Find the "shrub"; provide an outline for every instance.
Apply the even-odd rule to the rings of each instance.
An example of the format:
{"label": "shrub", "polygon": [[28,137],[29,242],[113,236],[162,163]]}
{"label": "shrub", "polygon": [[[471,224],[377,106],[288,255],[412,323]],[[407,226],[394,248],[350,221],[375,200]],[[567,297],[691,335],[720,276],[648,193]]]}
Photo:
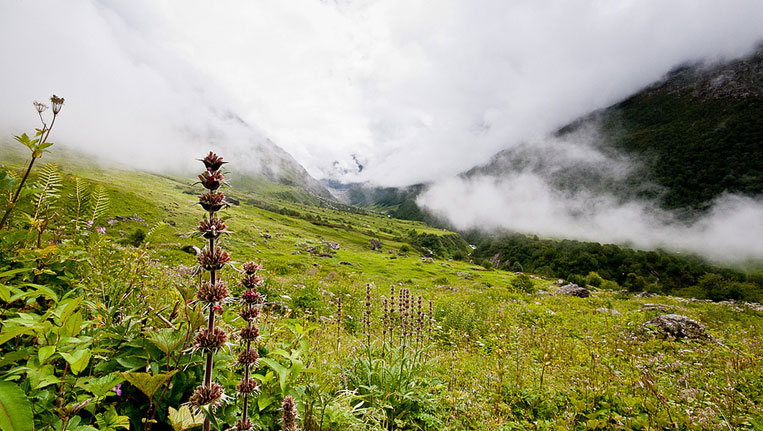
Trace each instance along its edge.
{"label": "shrub", "polygon": [[511,285],[517,290],[521,292],[528,293],[534,293],[536,290],[531,278],[525,274],[519,274],[511,280]]}

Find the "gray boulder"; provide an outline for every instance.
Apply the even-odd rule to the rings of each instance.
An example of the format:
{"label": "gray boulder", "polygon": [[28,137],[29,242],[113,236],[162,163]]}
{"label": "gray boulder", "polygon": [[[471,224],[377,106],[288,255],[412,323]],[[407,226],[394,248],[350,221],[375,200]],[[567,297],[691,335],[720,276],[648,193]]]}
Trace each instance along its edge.
{"label": "gray boulder", "polygon": [[711,340],[713,337],[706,331],[705,326],[694,320],[682,315],[674,314],[666,314],[655,317],[644,324],[647,329],[662,335],[666,338],[671,337],[677,339],[687,338],[688,339]]}
{"label": "gray boulder", "polygon": [[573,283],[568,284],[563,286],[556,291],[556,295],[564,295],[573,296],[581,298],[586,298],[592,296],[589,290],[585,288]]}

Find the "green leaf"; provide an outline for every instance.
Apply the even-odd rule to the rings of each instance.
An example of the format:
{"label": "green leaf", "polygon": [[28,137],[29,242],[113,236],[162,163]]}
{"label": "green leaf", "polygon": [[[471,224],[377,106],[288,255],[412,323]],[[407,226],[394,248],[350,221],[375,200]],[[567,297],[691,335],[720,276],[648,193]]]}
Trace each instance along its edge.
{"label": "green leaf", "polygon": [[273,404],[274,400],[273,396],[262,394],[257,399],[258,408],[261,412],[262,411],[272,404]]}
{"label": "green leaf", "polygon": [[181,332],[168,327],[158,332],[152,332],[148,335],[148,339],[154,344],[163,352],[168,356],[180,346],[184,340],[184,334]]}
{"label": "green leaf", "polygon": [[0,381],[0,428],[4,431],[21,431],[32,430],[34,425],[32,411],[32,405],[24,392],[16,385],[10,382]]}
{"label": "green leaf", "polygon": [[0,284],[0,300],[1,300],[7,303],[10,300],[11,296],[11,289],[6,286],[2,284]]}
{"label": "green leaf", "polygon": [[89,349],[80,349],[75,351],[71,353],[67,353],[61,352],[60,354],[69,364],[73,373],[77,375],[84,370],[87,366],[91,357],[91,353]]}
{"label": "green leaf", "polygon": [[108,374],[101,377],[92,377],[84,381],[77,384],[77,386],[91,393],[97,397],[100,397],[105,395],[118,384],[122,383],[125,379],[118,374]]}
{"label": "green leaf", "polygon": [[9,327],[6,326],[0,333],[0,345],[20,335],[28,335],[34,333],[34,328],[30,327],[19,326]]}
{"label": "green leaf", "polygon": [[287,379],[291,373],[290,369],[282,365],[277,361],[273,359],[269,358],[261,358],[260,360],[274,370],[278,374],[280,387],[282,392],[285,392],[286,384]]}
{"label": "green leaf", "polygon": [[156,391],[174,375],[179,370],[174,370],[173,372],[153,375],[146,373],[121,373],[122,376],[131,384],[137,388],[147,396],[147,397],[152,398]]}
{"label": "green leaf", "polygon": [[26,133],[23,134],[19,136],[14,136],[14,139],[20,143],[31,149],[36,142],[32,141]]}
{"label": "green leaf", "polygon": [[56,347],[54,346],[44,346],[39,349],[38,353],[38,357],[40,365],[44,364],[45,361],[49,358],[55,353]]}
{"label": "green leaf", "polygon": [[110,430],[115,430],[119,428],[129,429],[130,425],[129,417],[125,416],[121,416],[116,412],[115,407],[112,405],[108,407],[106,412],[96,415],[96,424],[101,431]]}
{"label": "green leaf", "polygon": [[188,405],[183,405],[177,410],[172,407],[169,407],[169,413],[168,417],[174,431],[184,431],[203,424],[205,418],[203,414],[199,412],[195,414]]}

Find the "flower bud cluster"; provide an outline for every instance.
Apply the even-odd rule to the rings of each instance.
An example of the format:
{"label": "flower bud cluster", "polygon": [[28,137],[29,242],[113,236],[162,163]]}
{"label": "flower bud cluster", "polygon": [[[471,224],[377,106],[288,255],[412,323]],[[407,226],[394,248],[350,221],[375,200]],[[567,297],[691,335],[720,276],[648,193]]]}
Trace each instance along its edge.
{"label": "flower bud cluster", "polygon": [[[194,349],[199,350],[206,355],[206,364],[203,384],[197,387],[189,400],[190,404],[198,408],[209,406],[213,412],[219,406],[225,397],[223,387],[211,379],[214,365],[213,357],[214,353],[224,347],[228,340],[228,334],[222,329],[215,326],[215,315],[222,312],[224,303],[229,296],[229,291],[223,282],[218,279],[217,272],[223,269],[231,260],[227,252],[216,246],[215,241],[227,228],[224,221],[214,215],[225,206],[225,196],[217,191],[225,182],[224,175],[219,170],[223,163],[222,158],[211,152],[202,161],[207,169],[198,176],[206,191],[199,196],[199,203],[209,214],[198,223],[197,232],[209,242],[197,256],[197,261],[200,268],[209,272],[208,280],[201,283],[196,293],[196,298],[209,309],[207,325],[199,330],[194,337]],[[210,429],[210,421],[206,419],[203,429],[206,431]]]}
{"label": "flower bud cluster", "polygon": [[255,344],[254,348],[252,343],[256,343],[260,336],[260,331],[256,324],[256,319],[259,315],[264,299],[258,290],[264,281],[257,275],[263,269],[262,265],[252,262],[247,262],[242,265],[243,274],[240,281],[243,291],[240,296],[240,308],[239,315],[247,324],[240,330],[239,337],[245,343],[236,360],[244,368],[244,377],[235,388],[243,397],[242,417],[236,425],[246,427],[248,419],[247,415],[249,396],[258,390],[258,384],[250,375],[251,367],[256,365],[259,355]]}

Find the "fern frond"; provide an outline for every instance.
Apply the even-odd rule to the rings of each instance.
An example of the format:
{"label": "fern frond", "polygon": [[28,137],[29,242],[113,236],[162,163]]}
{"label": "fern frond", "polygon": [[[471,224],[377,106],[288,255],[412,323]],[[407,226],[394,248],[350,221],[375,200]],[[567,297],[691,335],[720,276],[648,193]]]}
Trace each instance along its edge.
{"label": "fern frond", "polygon": [[60,197],[60,193],[62,186],[62,179],[58,168],[55,163],[48,163],[41,168],[39,172],[37,181],[33,184],[33,188],[37,190],[33,196],[33,203],[35,208],[34,219],[38,218],[40,212],[55,205]]}
{"label": "fern frond", "polygon": [[108,207],[109,201],[108,197],[103,186],[98,184],[90,195],[89,204],[90,221],[95,222],[99,218],[104,215]]}
{"label": "fern frond", "polygon": [[66,202],[66,210],[71,214],[75,229],[79,229],[79,224],[81,219],[90,195],[89,190],[85,181],[77,177],[73,177],[74,181],[74,188],[67,197]]}

